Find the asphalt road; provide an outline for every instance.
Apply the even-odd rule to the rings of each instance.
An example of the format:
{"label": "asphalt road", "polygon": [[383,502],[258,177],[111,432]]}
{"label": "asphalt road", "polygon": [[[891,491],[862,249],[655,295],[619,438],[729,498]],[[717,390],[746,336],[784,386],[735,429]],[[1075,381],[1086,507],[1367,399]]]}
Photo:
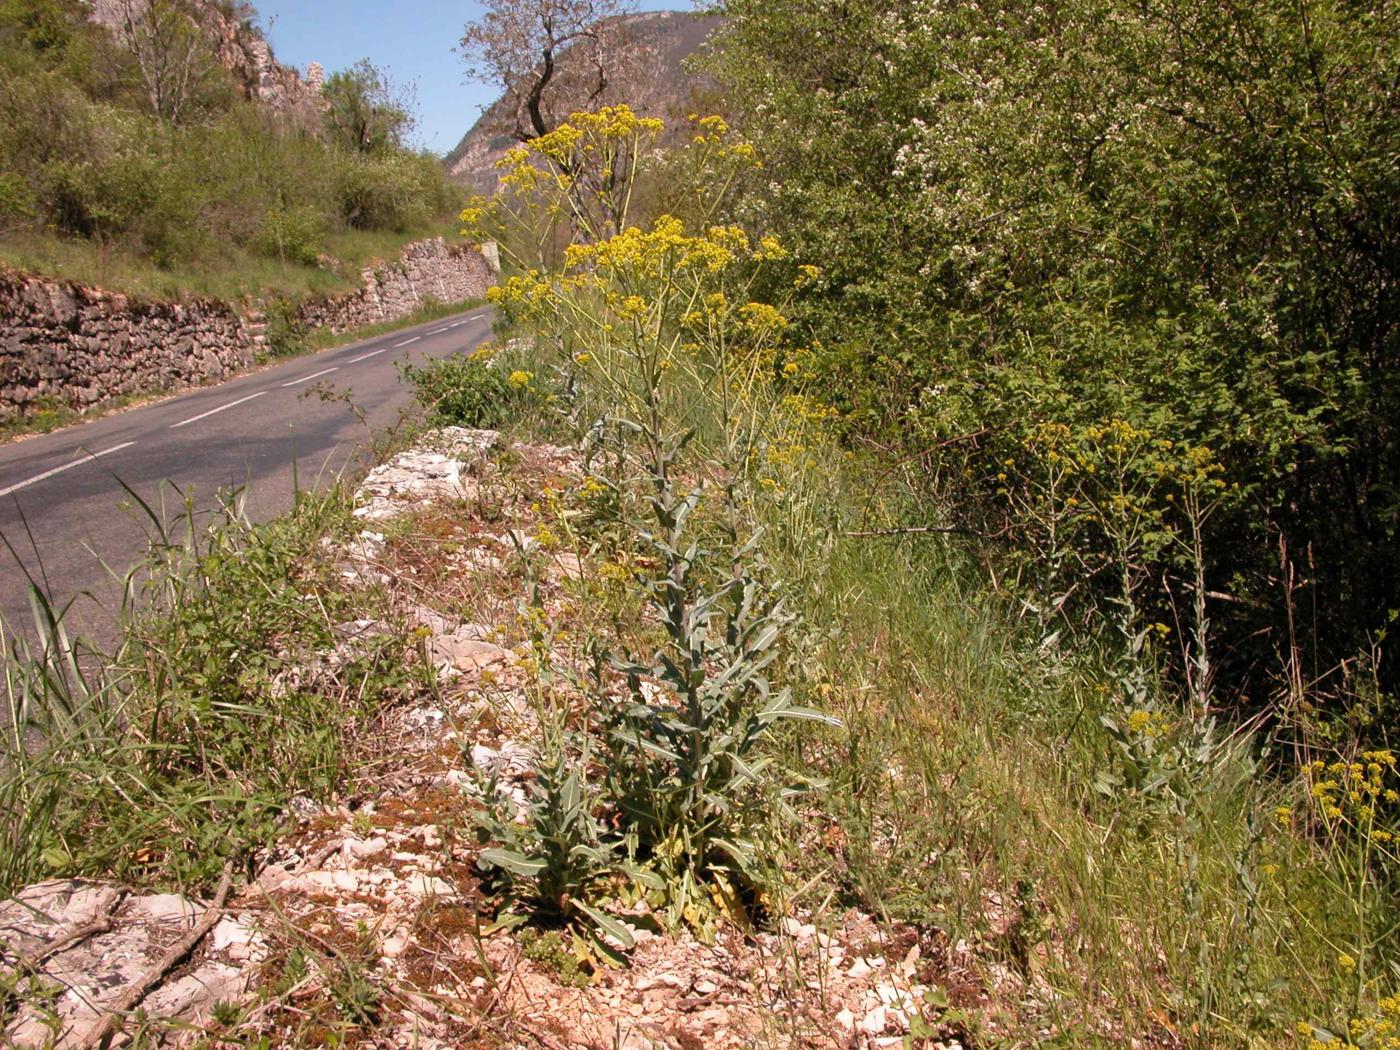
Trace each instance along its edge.
{"label": "asphalt road", "polygon": [[170,519],[182,511],[185,495],[204,508],[213,507],[220,489],[245,488],[249,515],[264,521],[291,507],[295,485],[303,489],[332,480],[377,435],[396,423],[412,398],[394,366],[401,361],[443,357],[472,348],[491,334],[492,314],[485,307],[387,335],[301,357],[260,371],[48,434],[0,446],[0,534],[13,550],[0,543],[0,615],[12,630],[32,633],[28,576],[40,581],[57,605],[72,605],[67,622],[102,641],[113,638],[118,580],[147,547],[149,524],[123,488],[123,483]]}

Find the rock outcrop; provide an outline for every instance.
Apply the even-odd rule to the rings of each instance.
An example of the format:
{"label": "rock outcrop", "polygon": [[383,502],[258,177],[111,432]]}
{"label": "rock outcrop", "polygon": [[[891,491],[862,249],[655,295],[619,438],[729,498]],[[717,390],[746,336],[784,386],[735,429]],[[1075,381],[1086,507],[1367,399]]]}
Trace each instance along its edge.
{"label": "rock outcrop", "polygon": [[[321,104],[319,93],[321,85],[309,72],[305,80],[297,70],[278,62],[264,34],[255,22],[256,12],[246,5],[224,5],[196,0],[190,4],[190,11],[209,39],[211,49],[244,97],[280,112],[315,111]],[[92,22],[117,32],[130,11],[137,19],[143,14],[147,0],[85,0]]]}

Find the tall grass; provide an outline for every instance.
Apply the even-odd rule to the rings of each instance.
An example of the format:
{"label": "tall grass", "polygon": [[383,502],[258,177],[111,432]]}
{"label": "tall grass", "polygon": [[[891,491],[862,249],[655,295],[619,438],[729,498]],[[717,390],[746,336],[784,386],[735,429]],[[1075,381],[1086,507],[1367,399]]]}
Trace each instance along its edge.
{"label": "tall grass", "polygon": [[[983,979],[1002,989],[992,1002],[1024,999],[1025,1018],[992,1009],[983,1021],[1004,1033],[1040,1030],[1040,1045],[1082,1046],[1156,1034],[1195,1046],[1275,1047],[1302,1023],[1333,1033],[1371,1015],[1395,979],[1396,869],[1385,831],[1372,846],[1366,828],[1319,819],[1311,786],[1267,735],[1198,724],[1183,713],[1139,717],[1125,737],[1116,692],[1122,654],[1041,638],[1014,597],[993,587],[986,550],[971,539],[916,533],[868,536],[871,512],[884,523],[928,519],[903,488],[898,470],[819,446],[820,467],[788,470],[775,498],[758,512],[769,522],[770,554],[797,592],[807,621],[825,628],[813,638],[812,689],[848,727],[815,762],[830,784],[829,806],[844,845],[818,882],[835,882],[847,901],[973,946]],[[1154,679],[1156,711],[1185,711]]]}
{"label": "tall grass", "polygon": [[393,640],[358,650],[337,666],[317,658],[333,646],[333,625],[360,612],[319,550],[320,539],[350,527],[345,495],[339,488],[320,494],[301,493],[292,513],[264,525],[249,522],[238,494],[230,494],[207,519],[187,502],[173,527],[166,527],[159,509],[146,506],[153,532],[147,558],[126,576],[119,644],[107,653],[68,636],[63,615],[34,590],[35,631],[7,636],[4,669],[6,743],[0,759],[0,802],[6,803],[6,835],[0,842],[0,894],[44,876],[84,874],[195,887],[215,877],[225,862],[273,839],[293,796],[329,799],[345,772],[355,720],[406,685],[411,672]]}

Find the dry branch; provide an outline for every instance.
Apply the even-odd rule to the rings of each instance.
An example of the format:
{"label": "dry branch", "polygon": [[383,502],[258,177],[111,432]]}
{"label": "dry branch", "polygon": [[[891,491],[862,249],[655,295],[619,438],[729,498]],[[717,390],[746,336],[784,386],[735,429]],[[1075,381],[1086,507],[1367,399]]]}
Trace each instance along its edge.
{"label": "dry branch", "polygon": [[133,1010],[157,987],[167,974],[191,952],[221,918],[232,885],[233,861],[229,860],[225,865],[222,876],[214,897],[196,925],[134,984],[128,987],[108,1009],[107,1013],[75,1045],[81,1050],[96,1050],[107,1045],[116,1032],[123,1018]]}

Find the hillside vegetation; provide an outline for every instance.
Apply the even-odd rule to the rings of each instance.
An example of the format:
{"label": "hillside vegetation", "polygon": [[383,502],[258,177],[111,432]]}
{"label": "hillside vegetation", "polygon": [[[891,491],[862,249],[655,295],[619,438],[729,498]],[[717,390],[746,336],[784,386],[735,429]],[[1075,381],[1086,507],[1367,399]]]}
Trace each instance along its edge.
{"label": "hillside vegetation", "polygon": [[436,159],[406,147],[411,115],[383,76],[367,62],[329,77],[319,95],[274,65],[301,92],[262,100],[221,62],[222,26],[263,47],[253,8],[163,0],[117,8],[107,25],[87,20],[84,5],[53,0],[6,0],[0,7],[0,260],[23,268],[135,291],[157,293],[207,292],[227,297],[267,291],[289,295],[356,284],[360,264],[391,257],[412,237],[448,231],[456,197]]}
{"label": "hillside vegetation", "polygon": [[[203,1035],[247,1046],[437,1039],[481,1046],[1264,1048],[1395,1050],[1400,1046],[1400,783],[1393,625],[1400,603],[1395,185],[1400,8],[1389,2],[1250,0],[1237,5],[901,0],[728,0],[707,68],[729,88],[733,117],[696,114],[671,126],[619,104],[577,114],[504,154],[497,193],[472,199],[460,216],[468,237],[500,245],[499,346],[405,370],[430,426],[502,427],[421,462],[452,484],[421,502],[400,457],[386,468],[412,509],[383,520],[328,497],[271,526],[211,525],[185,545],[163,534],[130,591],[128,636],[114,658],[80,652],[53,622],[42,647],[14,644],[0,886],[77,873],[201,887],[289,862],[317,888],[306,909],[264,918],[278,943],[245,999],[216,1009]],[[412,837],[436,888],[402,937],[370,866]],[[423,752],[384,730],[413,714]],[[12,1002],[50,994],[17,968]],[[720,979],[676,977],[700,958]],[[528,21],[537,8],[490,3]]]}

